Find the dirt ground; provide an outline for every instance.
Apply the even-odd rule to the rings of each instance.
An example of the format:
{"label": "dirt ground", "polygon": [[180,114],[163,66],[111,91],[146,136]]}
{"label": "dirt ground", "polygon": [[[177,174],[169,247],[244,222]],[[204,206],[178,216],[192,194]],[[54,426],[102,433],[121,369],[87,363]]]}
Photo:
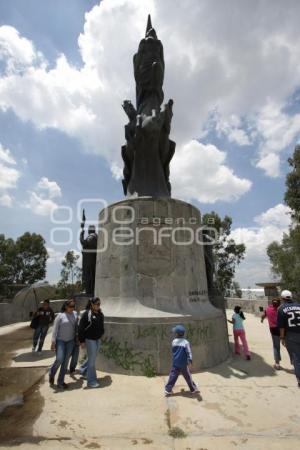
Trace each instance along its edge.
{"label": "dirt ground", "polygon": [[23,404],[7,407],[0,415],[0,448],[25,450],[40,449],[157,449],[186,449],[213,450],[217,448],[228,449],[294,449],[298,447],[300,435],[300,415],[299,400],[300,392],[285,349],[282,349],[282,371],[273,370],[272,347],[267,324],[261,324],[258,317],[247,314],[245,327],[252,356],[251,362],[240,356],[232,356],[224,363],[211,369],[193,375],[201,390],[201,395],[192,395],[188,392],[183,379],[179,379],[172,397],[164,398],[164,387],[167,378],[162,376],[151,378],[117,375],[99,372],[100,389],[87,389],[78,374],[65,380],[71,384],[67,391],[59,392],[50,388],[47,381],[47,368],[53,359],[53,354],[49,352],[49,336],[42,356],[31,355],[31,330],[18,325],[0,328],[0,394],[10,387],[10,395],[23,392]]}

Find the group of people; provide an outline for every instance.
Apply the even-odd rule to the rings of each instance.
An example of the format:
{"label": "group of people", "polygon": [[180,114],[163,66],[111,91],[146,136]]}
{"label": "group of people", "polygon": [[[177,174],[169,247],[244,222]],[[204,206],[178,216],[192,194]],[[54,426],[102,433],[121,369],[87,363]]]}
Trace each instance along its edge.
{"label": "group of people", "polygon": [[[55,318],[52,331],[51,350],[55,351],[56,355],[55,360],[49,371],[49,382],[52,387],[55,381],[55,377],[58,371],[57,386],[58,389],[65,389],[69,386],[65,383],[65,377],[70,360],[69,370],[70,374],[74,373],[78,364],[79,352],[80,347],[86,348],[86,357],[79,368],[79,372],[83,378],[87,378],[87,386],[91,388],[95,388],[99,387],[95,367],[97,354],[100,347],[100,339],[104,333],[104,317],[100,307],[100,299],[96,297],[89,299],[86,308],[80,318],[76,308],[76,301],[72,298],[64,302],[61,311]],[[54,318],[54,314],[52,310],[49,306],[49,302],[47,299],[36,313],[34,319],[38,319],[37,327],[35,329],[33,339],[33,352],[38,345],[39,352],[41,352],[46,334],[50,325]]]}
{"label": "group of people", "polygon": [[[40,353],[50,324],[54,321],[52,337],[51,349],[56,352],[56,357],[49,373],[49,383],[53,387],[56,374],[59,370],[57,385],[58,389],[65,389],[69,386],[64,382],[70,359],[70,373],[74,373],[78,362],[80,346],[86,349],[86,357],[79,368],[79,372],[87,381],[87,386],[91,388],[99,387],[95,366],[97,354],[100,348],[100,340],[104,332],[104,317],[100,307],[100,299],[96,297],[89,299],[86,309],[80,318],[77,312],[75,299],[71,298],[65,301],[61,312],[54,318],[54,314],[47,299],[36,313],[34,319],[37,323],[33,338],[33,352],[38,347]],[[271,304],[265,310],[261,318],[261,323],[267,317],[272,339],[275,364],[274,369],[280,370],[281,353],[280,348],[281,343],[286,347],[295,370],[295,374],[300,388],[300,303],[293,302],[291,291],[285,290],[281,294],[282,305],[280,299],[274,299]],[[181,324],[172,329],[176,337],[172,342],[172,354],[173,358],[171,371],[165,389],[165,395],[170,396],[179,375],[183,375],[192,393],[199,393],[198,387],[191,377],[192,355],[190,344],[185,338],[185,329]],[[240,340],[242,344],[243,351],[247,360],[251,360],[250,352],[246,337],[244,326],[245,317],[240,306],[235,306],[232,318],[228,321],[233,325],[234,343],[235,354],[240,355]]]}
{"label": "group of people", "polygon": [[[291,363],[294,367],[295,373],[299,388],[300,386],[300,304],[293,301],[292,293],[288,290],[282,290],[280,298],[274,298],[271,304],[265,309],[261,318],[262,324],[267,317],[273,346],[274,362],[274,369],[281,370],[280,362],[281,360],[281,344],[287,349]],[[235,354],[240,355],[240,345],[239,340],[241,340],[243,351],[247,360],[251,359],[250,353],[247,341],[243,322],[245,318],[240,306],[236,306],[231,320],[227,321],[233,324],[233,329],[235,348]]]}

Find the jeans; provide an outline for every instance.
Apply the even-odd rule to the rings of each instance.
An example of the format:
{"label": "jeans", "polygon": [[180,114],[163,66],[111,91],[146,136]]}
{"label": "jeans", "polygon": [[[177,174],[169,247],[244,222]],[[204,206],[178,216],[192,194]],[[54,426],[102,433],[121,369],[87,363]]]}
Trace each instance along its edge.
{"label": "jeans", "polygon": [[96,357],[98,352],[100,348],[100,339],[95,340],[87,339],[86,338],[85,342],[87,353],[87,385],[91,385],[97,383],[97,377],[95,365],[96,361]]}
{"label": "jeans", "polygon": [[298,384],[300,384],[300,332],[299,334],[295,333],[287,333],[285,339],[287,349],[292,361],[293,366],[294,366],[296,378],[297,378]]}
{"label": "jeans", "polygon": [[33,348],[36,348],[37,344],[38,346],[38,351],[41,351],[44,343],[44,341],[48,331],[49,325],[39,325],[35,330],[33,336]]}
{"label": "jeans", "polygon": [[187,366],[182,368],[180,368],[173,366],[170,372],[168,381],[165,387],[165,390],[170,393],[171,393],[172,390],[176,382],[179,375],[182,374],[186,381],[189,387],[191,392],[192,392],[198,389],[197,386],[192,379],[191,374],[188,367]]}
{"label": "jeans", "polygon": [[61,386],[64,382],[64,378],[67,370],[68,364],[74,345],[74,340],[64,341],[57,339],[56,342],[56,358],[52,366],[51,366],[49,375],[54,378],[54,377],[60,366],[60,370],[57,382],[57,384]]}
{"label": "jeans", "polygon": [[279,364],[281,360],[280,345],[280,336],[275,335],[271,334],[273,344],[273,348],[274,358],[276,364]]}
{"label": "jeans", "polygon": [[248,346],[248,344],[246,338],[245,331],[242,329],[234,329],[233,332],[234,335],[235,351],[236,354],[240,354],[240,349],[239,338],[241,339],[243,347],[243,351],[245,355],[246,356],[250,356],[250,352]]}
{"label": "jeans", "polygon": [[78,362],[79,354],[80,347],[79,344],[75,343],[73,349],[71,356],[70,367],[70,372],[74,372],[76,368]]}

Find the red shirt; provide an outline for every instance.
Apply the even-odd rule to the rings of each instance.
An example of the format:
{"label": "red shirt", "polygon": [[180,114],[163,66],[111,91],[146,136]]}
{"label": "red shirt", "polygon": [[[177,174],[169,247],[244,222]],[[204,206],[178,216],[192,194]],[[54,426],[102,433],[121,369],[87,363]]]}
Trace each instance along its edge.
{"label": "red shirt", "polygon": [[265,310],[267,318],[269,323],[269,327],[272,328],[278,327],[277,326],[277,316],[278,308],[274,307],[273,305],[269,305]]}

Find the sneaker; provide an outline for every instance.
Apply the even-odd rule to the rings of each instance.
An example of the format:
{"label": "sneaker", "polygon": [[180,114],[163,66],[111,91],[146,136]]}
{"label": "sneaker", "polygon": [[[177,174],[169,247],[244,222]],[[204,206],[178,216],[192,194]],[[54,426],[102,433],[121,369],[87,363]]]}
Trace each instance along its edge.
{"label": "sneaker", "polygon": [[97,382],[89,384],[87,384],[87,387],[90,388],[99,388],[100,386],[101,385]]}
{"label": "sneaker", "polygon": [[191,391],[192,394],[200,393],[200,391],[197,387],[195,390]]}
{"label": "sneaker", "polygon": [[172,390],[171,392],[165,390],[165,395],[166,397],[172,395],[173,394]]}
{"label": "sneaker", "polygon": [[281,370],[281,366],[278,364],[274,364],[273,368],[276,370]]}
{"label": "sneaker", "polygon": [[251,356],[249,355],[247,355],[246,358],[246,360],[251,360]]}
{"label": "sneaker", "polygon": [[53,386],[54,384],[54,377],[53,376],[49,376],[49,382],[50,386]]}
{"label": "sneaker", "polygon": [[61,390],[68,389],[68,385],[65,383],[61,383],[63,384],[57,384],[57,388]]}

